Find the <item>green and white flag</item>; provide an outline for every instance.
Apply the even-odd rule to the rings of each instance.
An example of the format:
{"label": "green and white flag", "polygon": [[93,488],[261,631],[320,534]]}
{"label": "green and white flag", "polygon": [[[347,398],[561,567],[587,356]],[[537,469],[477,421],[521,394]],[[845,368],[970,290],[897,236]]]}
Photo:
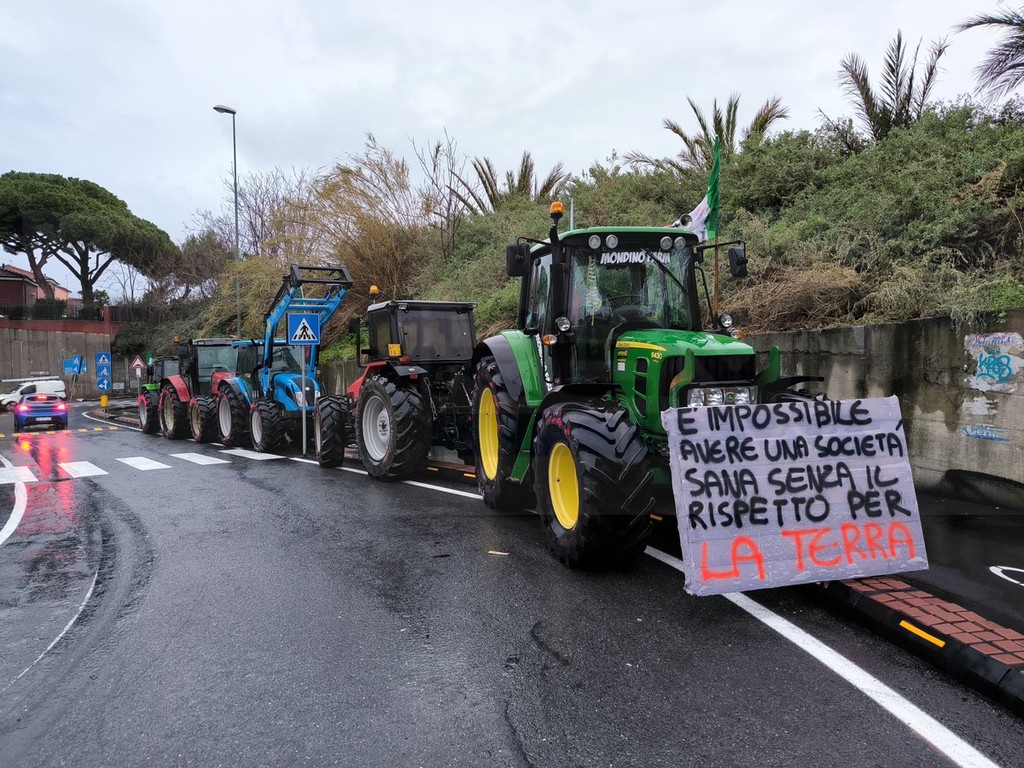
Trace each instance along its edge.
{"label": "green and white flag", "polygon": [[686,226],[700,237],[701,241],[712,240],[717,237],[719,220],[719,185],[720,153],[719,140],[717,135],[714,140],[714,161],[708,184],[708,190],[706,196],[688,216],[690,221]]}

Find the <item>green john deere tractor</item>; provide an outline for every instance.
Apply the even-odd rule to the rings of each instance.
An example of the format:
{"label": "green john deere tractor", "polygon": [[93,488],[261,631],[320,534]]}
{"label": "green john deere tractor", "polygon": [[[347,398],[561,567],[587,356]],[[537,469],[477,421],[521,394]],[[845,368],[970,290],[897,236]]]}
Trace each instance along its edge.
{"label": "green john deere tractor", "polygon": [[[652,528],[656,505],[672,510],[667,435],[661,423],[662,411],[676,406],[738,405],[812,397],[789,387],[817,377],[779,378],[779,352],[773,348],[767,370],[756,372],[754,348],[735,337],[729,316],[714,317],[702,265],[704,250],[696,235],[680,227],[597,227],[558,234],[561,203],[552,204],[552,226],[546,242],[523,238],[506,249],[507,274],[522,278],[517,328],[481,341],[474,350],[472,416],[477,482],[487,505],[512,511],[536,504],[553,551],[567,565],[609,565],[642,553]],[[746,276],[746,257],[741,243],[727,243],[732,276]],[[703,328],[698,276],[714,329]]]}

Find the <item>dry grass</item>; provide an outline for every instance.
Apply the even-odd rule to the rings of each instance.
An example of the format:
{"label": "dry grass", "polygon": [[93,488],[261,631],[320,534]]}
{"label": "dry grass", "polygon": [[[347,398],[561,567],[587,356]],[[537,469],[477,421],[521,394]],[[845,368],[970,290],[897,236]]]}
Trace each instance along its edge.
{"label": "dry grass", "polygon": [[862,278],[851,268],[819,264],[807,269],[783,268],[729,296],[725,306],[744,330],[749,332],[784,331],[829,326],[849,320],[853,309],[865,296],[867,287]]}

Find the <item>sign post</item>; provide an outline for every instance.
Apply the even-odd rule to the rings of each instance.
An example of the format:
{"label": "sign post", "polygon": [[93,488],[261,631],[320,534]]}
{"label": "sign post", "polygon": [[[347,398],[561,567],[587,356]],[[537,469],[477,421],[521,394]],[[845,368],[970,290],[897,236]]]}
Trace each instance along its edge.
{"label": "sign post", "polygon": [[[319,345],[321,332],[319,313],[287,313],[288,344],[307,347]],[[303,395],[302,432],[302,452],[305,457],[307,450],[307,414],[306,407],[311,404],[306,403],[306,374],[310,359],[306,350],[304,350],[301,383],[301,387]]]}
{"label": "sign post", "polygon": [[144,370],[146,366],[145,362],[142,360],[141,356],[136,355],[131,364],[131,368],[134,369],[137,381],[137,395],[141,397],[141,380],[142,370]]}

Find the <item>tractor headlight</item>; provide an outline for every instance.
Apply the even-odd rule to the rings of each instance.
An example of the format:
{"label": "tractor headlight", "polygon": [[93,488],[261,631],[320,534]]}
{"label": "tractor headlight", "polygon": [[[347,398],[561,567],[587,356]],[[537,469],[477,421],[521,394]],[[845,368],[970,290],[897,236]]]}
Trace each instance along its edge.
{"label": "tractor headlight", "polygon": [[589,247],[594,250],[600,249],[601,244],[601,240],[599,235],[594,234],[589,237],[588,242]]}
{"label": "tractor headlight", "polygon": [[720,325],[724,328],[728,329],[732,327],[734,323],[733,319],[731,315],[727,313],[722,313],[719,318]]}
{"label": "tractor headlight", "polygon": [[681,236],[677,236],[674,241],[674,247],[681,250],[685,247],[686,243],[685,238]]}
{"label": "tractor headlight", "polygon": [[717,387],[693,388],[688,391],[687,402],[688,407],[734,405],[749,405],[757,402],[757,390],[755,386],[732,386],[730,387]]}
{"label": "tractor headlight", "polygon": [[619,241],[618,237],[614,234],[608,234],[605,239],[605,243],[608,249],[613,249],[617,248]]}
{"label": "tractor headlight", "polygon": [[306,401],[305,394],[301,388],[297,388],[295,394],[295,400],[297,407],[304,408],[306,404],[305,399]]}
{"label": "tractor headlight", "polygon": [[672,238],[669,236],[663,236],[660,241],[660,246],[663,251],[667,251],[671,249],[672,245]]}
{"label": "tractor headlight", "polygon": [[571,326],[571,322],[568,318],[564,316],[559,316],[555,321],[555,325],[557,329],[561,332],[565,332],[569,330]]}

